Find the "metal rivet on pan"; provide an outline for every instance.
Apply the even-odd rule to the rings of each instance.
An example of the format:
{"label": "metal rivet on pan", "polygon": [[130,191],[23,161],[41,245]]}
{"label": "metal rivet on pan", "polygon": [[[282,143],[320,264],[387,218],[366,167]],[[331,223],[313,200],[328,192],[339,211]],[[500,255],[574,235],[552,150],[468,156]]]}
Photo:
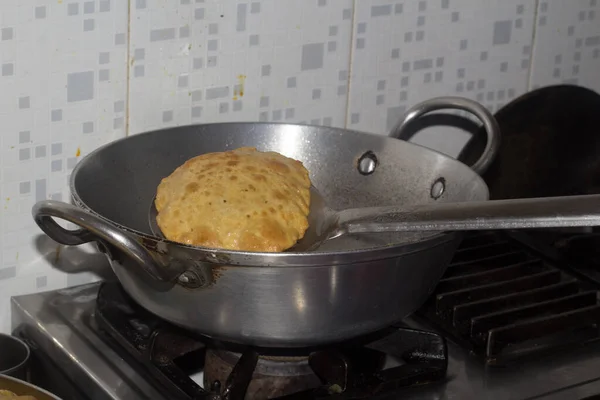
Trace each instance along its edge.
{"label": "metal rivet on pan", "polygon": [[443,178],[438,178],[434,183],[431,188],[431,193],[430,191],[431,196],[433,199],[437,199],[442,196],[445,190],[445,179]]}
{"label": "metal rivet on pan", "polygon": [[204,279],[203,279],[194,272],[192,271],[184,271],[178,278],[178,282],[183,286],[189,288],[197,288],[203,286],[205,283]]}
{"label": "metal rivet on pan", "polygon": [[369,175],[373,173],[378,165],[378,161],[376,155],[372,151],[368,151],[359,158],[357,167],[359,172],[363,175]]}

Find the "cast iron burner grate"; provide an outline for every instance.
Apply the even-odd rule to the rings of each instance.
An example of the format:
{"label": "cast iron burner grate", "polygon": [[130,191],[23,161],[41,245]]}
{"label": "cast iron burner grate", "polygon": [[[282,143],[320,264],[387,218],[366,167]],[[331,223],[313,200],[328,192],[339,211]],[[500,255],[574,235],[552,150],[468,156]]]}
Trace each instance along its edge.
{"label": "cast iron burner grate", "polygon": [[470,235],[464,240],[439,284],[428,301],[418,314],[433,323],[455,341],[483,357],[487,365],[501,365],[522,357],[541,354],[547,351],[557,351],[566,347],[597,340],[600,336],[600,308],[597,286],[578,279],[524,250],[522,246],[501,233],[480,233]]}
{"label": "cast iron burner grate", "polygon": [[[126,358],[134,357],[132,361],[171,398],[216,400],[223,399],[243,399],[259,358],[267,349],[244,348],[238,351],[243,354],[224,383],[213,383],[211,390],[204,390],[188,376],[203,368],[207,341],[166,323],[137,305],[127,296],[118,283],[105,281],[99,289],[95,316],[100,332],[117,350],[126,349]],[[305,349],[309,365],[321,382],[321,386],[277,398],[292,400],[319,399],[384,399],[406,387],[441,381],[445,380],[447,365],[447,349],[445,340],[435,333],[399,327],[393,327],[360,342],[354,341],[322,349]],[[387,369],[382,368],[387,355],[398,361],[397,365]]]}

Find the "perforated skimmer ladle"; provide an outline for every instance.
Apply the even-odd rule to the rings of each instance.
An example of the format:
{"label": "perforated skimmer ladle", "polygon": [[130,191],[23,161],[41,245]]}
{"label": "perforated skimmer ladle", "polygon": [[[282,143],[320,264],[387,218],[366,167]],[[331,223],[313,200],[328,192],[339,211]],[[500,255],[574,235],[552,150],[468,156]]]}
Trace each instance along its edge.
{"label": "perforated skimmer ladle", "polygon": [[[449,202],[434,202],[421,205],[355,208],[338,211],[329,208],[316,188],[311,187],[311,202],[309,216],[309,227],[302,238],[290,251],[308,251],[316,249],[325,241],[349,234],[392,232],[487,230],[538,228],[596,226],[600,226],[600,195],[591,195],[483,201]],[[149,215],[150,227],[155,235],[163,237],[156,222],[156,211],[153,200]]]}
{"label": "perforated skimmer ladle", "polygon": [[489,230],[511,229],[596,226],[600,226],[600,195],[591,195],[482,201],[448,202],[435,202],[419,205],[359,208],[336,211],[328,207],[325,201],[316,188],[311,187],[311,203],[309,217],[309,227],[304,236],[294,247],[293,251],[304,251],[316,249],[325,241],[348,234],[391,232],[438,231]]}

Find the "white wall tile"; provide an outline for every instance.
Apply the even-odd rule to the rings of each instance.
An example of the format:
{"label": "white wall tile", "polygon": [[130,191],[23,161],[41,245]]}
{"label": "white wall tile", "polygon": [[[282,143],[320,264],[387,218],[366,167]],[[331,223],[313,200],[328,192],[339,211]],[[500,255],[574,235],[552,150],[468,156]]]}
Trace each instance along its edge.
{"label": "white wall tile", "polygon": [[[347,124],[349,128],[386,134],[407,107],[429,98],[444,95],[458,95],[478,100],[492,110],[496,110],[505,103],[526,91],[532,40],[535,3],[521,0],[501,0],[481,2],[458,0],[395,2],[374,0],[356,2],[352,51],[350,103]],[[421,131],[414,139],[418,142],[456,156],[469,136],[452,128],[433,128]]]}
{"label": "white wall tile", "polygon": [[531,74],[531,88],[561,83],[570,83],[588,87],[600,91],[600,1],[594,0],[574,0],[570,1],[550,0],[539,1],[536,25],[536,33]]}
{"label": "white wall tile", "polygon": [[31,207],[37,200],[48,199],[69,200],[68,175],[80,158],[100,145],[125,135],[124,125],[114,129],[114,120],[125,117],[124,109],[115,113],[114,104],[126,100],[127,46],[122,39],[126,38],[128,14],[127,1],[76,2],[69,1],[45,2],[31,0],[11,1],[3,0],[0,4],[0,119],[2,126],[0,137],[0,290],[0,332],[9,330],[9,299],[11,295],[63,287],[70,282],[65,273],[50,266],[56,258],[57,245],[43,236],[31,218]]}
{"label": "white wall tile", "polygon": [[243,3],[229,2],[195,2],[184,0],[168,3],[152,0],[134,3],[131,19],[130,68],[130,130],[134,133],[170,126],[221,121],[282,121],[344,126],[347,99],[350,40],[352,25],[352,0],[326,1],[266,0]]}

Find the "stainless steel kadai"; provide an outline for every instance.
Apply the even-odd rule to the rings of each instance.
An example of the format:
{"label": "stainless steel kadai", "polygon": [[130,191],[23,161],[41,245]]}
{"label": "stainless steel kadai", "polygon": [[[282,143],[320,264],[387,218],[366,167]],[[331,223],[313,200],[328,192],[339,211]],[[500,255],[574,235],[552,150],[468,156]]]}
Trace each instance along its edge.
{"label": "stainless steel kadai", "polygon": [[[335,209],[362,207],[488,200],[488,189],[477,173],[483,172],[492,160],[499,141],[497,124],[489,112],[476,102],[460,98],[446,97],[429,100],[412,107],[391,134],[398,136],[408,123],[423,114],[439,109],[462,109],[474,114],[484,123],[488,138],[484,154],[471,168],[447,156],[394,138],[335,128],[269,123],[226,123],[179,127],[131,136],[99,148],[82,159],[73,171],[70,182],[74,205],[52,201],[38,202],[33,209],[34,219],[43,231],[59,243],[73,246],[96,240],[99,249],[107,255],[118,278],[129,295],[142,306],[162,318],[185,328],[217,339],[259,346],[296,347],[331,343],[377,330],[408,316],[424,302],[442,275],[461,238],[458,232],[442,233],[427,232],[348,235],[327,242],[315,252],[257,253],[200,248],[182,245],[152,235],[148,219],[148,211],[160,180],[188,159],[203,153],[221,151],[247,146],[278,152],[303,162],[310,172],[311,180],[329,205]],[[63,219],[82,227],[71,231],[60,227],[52,218]]]}

